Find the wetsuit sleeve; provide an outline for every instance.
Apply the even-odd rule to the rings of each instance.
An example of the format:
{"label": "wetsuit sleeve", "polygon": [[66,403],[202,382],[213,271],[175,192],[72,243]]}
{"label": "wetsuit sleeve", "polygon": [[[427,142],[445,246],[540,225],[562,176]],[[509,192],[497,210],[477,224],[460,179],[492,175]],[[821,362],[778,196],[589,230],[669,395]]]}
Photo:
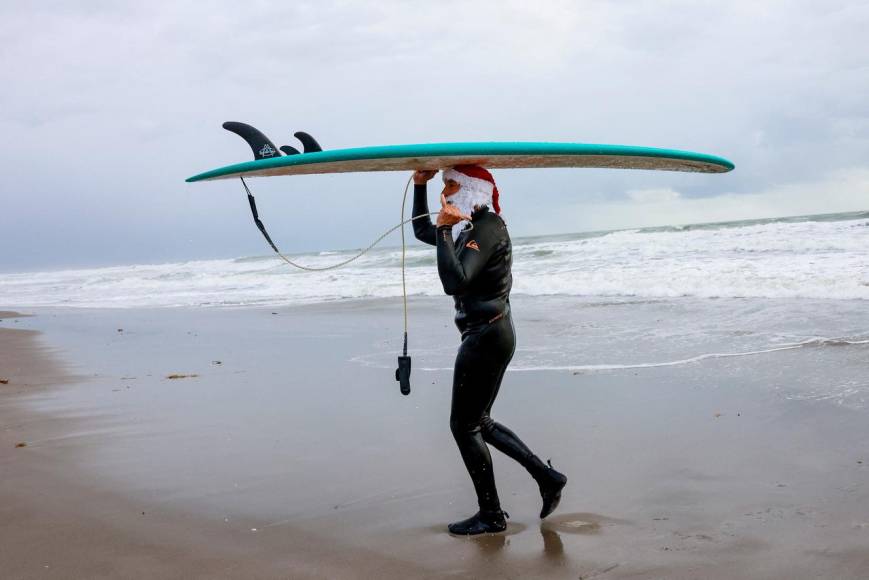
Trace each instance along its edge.
{"label": "wetsuit sleeve", "polygon": [[[436,245],[436,229],[431,220],[430,216],[426,215],[412,221],[415,238],[430,245]],[[427,184],[414,184],[414,198],[412,216],[413,217],[429,213],[427,198]]]}
{"label": "wetsuit sleeve", "polygon": [[437,226],[437,253],[438,271],[445,293],[449,295],[459,295],[464,293],[475,278],[485,267],[497,245],[497,241],[486,224],[475,224],[474,228],[467,237],[465,241],[465,247],[456,252],[451,226]]}

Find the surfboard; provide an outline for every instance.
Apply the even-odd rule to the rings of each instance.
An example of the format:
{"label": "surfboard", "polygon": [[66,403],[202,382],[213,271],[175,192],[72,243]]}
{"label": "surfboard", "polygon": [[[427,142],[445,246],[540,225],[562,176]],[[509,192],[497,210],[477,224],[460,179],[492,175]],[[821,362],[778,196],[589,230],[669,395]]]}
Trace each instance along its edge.
{"label": "surfboard", "polygon": [[304,154],[289,146],[277,148],[266,137],[250,126],[239,123],[226,123],[224,127],[243,136],[252,148],[256,159],[213,169],[187,178],[187,183],[230,178],[377,171],[407,171],[421,169],[442,169],[461,164],[476,164],[490,169],[511,168],[600,168],[658,170],[709,173],[725,173],[735,168],[733,163],[721,157],[687,151],[636,146],[578,143],[542,142],[465,142],[393,145],[324,150],[306,132],[295,133],[305,147]]}

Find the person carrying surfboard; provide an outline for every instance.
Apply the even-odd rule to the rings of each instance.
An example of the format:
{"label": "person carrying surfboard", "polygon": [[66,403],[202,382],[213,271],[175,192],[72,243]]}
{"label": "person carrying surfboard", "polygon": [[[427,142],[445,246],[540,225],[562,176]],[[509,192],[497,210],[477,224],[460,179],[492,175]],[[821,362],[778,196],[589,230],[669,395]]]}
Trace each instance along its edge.
{"label": "person carrying surfboard", "polygon": [[[469,518],[448,525],[452,534],[467,535],[501,532],[506,529],[506,513],[502,510],[496,488],[488,443],[525,467],[538,484],[543,504],[539,517],[545,518],[557,507],[567,477],[546,464],[527,447],[514,432],[491,418],[490,413],[506,369],[515,351],[515,334],[510,311],[512,248],[506,226],[500,215],[499,194],[493,176],[485,169],[475,165],[460,165],[443,171],[442,208],[434,226],[429,217],[413,220],[416,239],[437,247],[438,271],[445,293],[454,297],[456,311],[455,322],[461,334],[461,342],[456,359],[453,380],[450,427],[476,491],[480,511]],[[416,171],[413,176],[414,186],[413,216],[428,214],[427,183],[437,171]]]}

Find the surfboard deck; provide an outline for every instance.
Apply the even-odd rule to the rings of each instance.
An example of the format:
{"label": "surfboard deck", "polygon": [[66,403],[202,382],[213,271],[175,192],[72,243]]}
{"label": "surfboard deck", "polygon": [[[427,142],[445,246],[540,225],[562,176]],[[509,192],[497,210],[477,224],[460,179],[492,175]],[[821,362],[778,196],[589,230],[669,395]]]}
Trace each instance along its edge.
{"label": "surfboard deck", "polygon": [[601,168],[658,170],[708,173],[724,173],[734,169],[733,163],[721,157],[688,151],[632,146],[576,143],[526,142],[465,142],[364,147],[322,151],[266,158],[234,164],[204,172],[188,178],[187,183],[231,178],[375,171],[408,171],[420,169],[442,169],[460,164],[477,164],[491,169],[508,168]]}

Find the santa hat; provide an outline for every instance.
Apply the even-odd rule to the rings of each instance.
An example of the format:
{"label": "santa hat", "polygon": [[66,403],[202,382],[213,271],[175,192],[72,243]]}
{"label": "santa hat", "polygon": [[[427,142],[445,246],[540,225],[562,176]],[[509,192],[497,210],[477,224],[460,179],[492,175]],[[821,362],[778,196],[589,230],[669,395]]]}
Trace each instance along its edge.
{"label": "santa hat", "polygon": [[477,165],[458,165],[443,171],[443,180],[453,180],[460,184],[461,188],[485,194],[491,197],[493,208],[496,214],[500,214],[499,197],[499,193],[493,177],[489,171]]}

